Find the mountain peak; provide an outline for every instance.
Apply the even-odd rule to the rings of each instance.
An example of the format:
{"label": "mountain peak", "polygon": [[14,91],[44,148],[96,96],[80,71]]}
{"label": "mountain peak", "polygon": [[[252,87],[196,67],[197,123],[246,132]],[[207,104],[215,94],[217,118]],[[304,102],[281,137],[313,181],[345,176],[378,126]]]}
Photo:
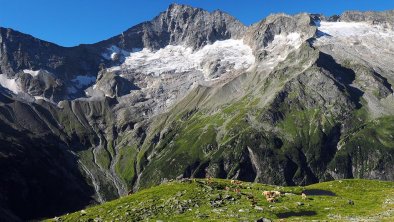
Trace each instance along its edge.
{"label": "mountain peak", "polygon": [[207,14],[211,14],[220,15],[233,18],[234,20],[238,20],[234,18],[234,17],[227,13],[218,9],[214,10],[211,12],[208,11],[202,8],[195,7],[188,5],[173,3],[174,4],[170,4],[166,11],[162,13],[171,13],[172,15],[176,14],[180,14],[197,12],[201,12],[205,15]]}
{"label": "mountain peak", "polygon": [[167,10],[168,11],[183,9],[189,9],[200,10],[204,10],[201,8],[199,8],[183,4],[173,3],[171,4],[170,4]]}
{"label": "mountain peak", "polygon": [[245,32],[246,28],[240,21],[230,15],[217,10],[211,13],[203,9],[181,4],[171,4],[166,11],[162,12],[151,21],[145,22],[131,28],[125,32],[105,42],[105,44],[109,43],[113,45],[122,45],[121,49],[130,50],[134,48],[148,48],[156,50],[171,45],[177,45],[181,44],[186,45],[195,49],[200,48],[208,44],[211,44],[218,40],[237,39],[241,38]]}
{"label": "mountain peak", "polygon": [[205,9],[193,7],[188,5],[174,3],[170,5],[169,6],[165,12],[160,13],[159,17],[165,15],[172,17],[186,17],[190,15],[191,14],[200,13],[198,12],[203,12],[203,14],[209,14],[209,12],[204,10]]}

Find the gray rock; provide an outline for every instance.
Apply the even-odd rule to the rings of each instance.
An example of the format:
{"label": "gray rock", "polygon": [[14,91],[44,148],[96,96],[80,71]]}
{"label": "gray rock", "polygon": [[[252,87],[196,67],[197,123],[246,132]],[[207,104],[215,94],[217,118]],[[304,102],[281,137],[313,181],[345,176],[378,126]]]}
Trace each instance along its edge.
{"label": "gray rock", "polygon": [[251,26],[247,31],[244,38],[246,43],[251,46],[257,58],[261,59],[264,58],[265,54],[264,48],[270,44],[273,41],[275,36],[281,34],[286,35],[292,33],[299,33],[304,41],[314,36],[316,32],[316,28],[312,19],[308,14],[299,14],[295,16],[291,16],[283,14],[275,14],[277,15],[272,15],[261,21]]}
{"label": "gray rock", "polygon": [[373,24],[377,24],[384,25],[388,28],[393,28],[394,22],[394,10],[390,10],[386,11],[378,12],[370,11],[366,12],[354,11],[349,11],[345,12],[340,16],[339,20],[349,22],[349,21],[356,22],[367,22]]}
{"label": "gray rock", "polygon": [[263,211],[264,210],[263,207],[257,206],[255,206],[254,209],[259,211]]}
{"label": "gray rock", "polygon": [[134,48],[146,48],[157,49],[162,48],[168,45],[174,45],[185,44],[194,48],[199,48],[204,45],[212,43],[218,40],[223,40],[231,38],[241,38],[246,28],[244,25],[233,17],[220,11],[215,11],[210,13],[201,9],[183,5],[172,4],[166,11],[162,13],[153,20],[149,22],[145,22],[126,31],[120,35],[106,41],[100,44],[106,44],[111,43],[115,45],[119,45],[130,52]]}

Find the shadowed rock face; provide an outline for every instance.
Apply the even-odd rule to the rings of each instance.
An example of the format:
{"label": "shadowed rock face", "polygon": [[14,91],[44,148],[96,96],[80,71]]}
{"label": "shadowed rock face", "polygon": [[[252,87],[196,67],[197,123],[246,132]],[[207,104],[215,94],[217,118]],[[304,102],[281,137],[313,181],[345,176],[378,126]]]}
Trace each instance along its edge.
{"label": "shadowed rock face", "polygon": [[[24,91],[29,93],[34,96],[40,96],[51,99],[57,102],[63,99],[69,98],[67,87],[72,84],[72,79],[79,75],[96,75],[101,61],[101,56],[93,47],[80,45],[82,46],[67,48],[56,45],[10,29],[0,28],[0,73],[5,75],[9,78],[16,78],[19,85],[24,88]],[[24,73],[23,70],[32,70],[37,71],[41,70],[38,76],[31,78],[27,76],[28,74]]]}
{"label": "shadowed rock face", "polygon": [[[77,210],[85,206],[96,202],[92,197],[94,190],[78,168],[77,157],[67,151],[65,145],[61,143],[58,138],[51,135],[46,135],[41,138],[37,135],[47,130],[40,128],[40,123],[31,119],[35,116],[34,114],[25,116],[26,124],[31,124],[32,129],[25,128],[16,130],[9,126],[1,117],[0,124],[1,129],[0,138],[0,162],[1,170],[0,188],[1,192],[0,197],[1,203],[0,208],[9,213],[2,213],[0,218],[5,221],[11,221],[26,220],[34,218],[41,218]],[[13,103],[13,112],[24,115],[22,111],[28,111],[29,107]],[[2,117],[11,111],[2,106],[1,111]],[[22,119],[18,119],[23,123]]]}
{"label": "shadowed rock face", "polygon": [[23,137],[23,142],[29,142],[35,145],[30,145],[25,143],[15,144],[3,140],[1,141],[2,151],[1,166],[2,166],[1,172],[2,178],[0,184],[2,204],[8,210],[23,220],[53,216],[71,211],[77,210],[85,206],[96,202],[90,197],[94,194],[94,190],[84,179],[77,167],[78,166],[75,157],[69,155],[60,150],[56,145],[46,145],[45,141],[39,140],[29,140]]}
{"label": "shadowed rock face", "polygon": [[36,70],[43,69],[56,74],[60,77],[66,80],[77,73],[97,73],[98,67],[100,61],[92,48],[88,46],[83,45],[75,47],[67,48],[56,45],[10,29],[0,28],[0,41],[1,47],[0,51],[1,65],[1,72],[4,74],[13,75],[16,73],[25,69]]}
{"label": "shadowed rock face", "polygon": [[[337,18],[326,19],[321,15],[300,14],[293,16],[281,14],[273,15],[247,28],[232,16],[219,11],[210,12],[187,6],[174,4],[152,20],[133,27],[119,35],[99,43],[68,48],[58,46],[9,29],[0,28],[0,191],[0,212],[5,212],[7,220],[30,219],[52,216],[82,208],[88,204],[110,200],[135,190],[157,184],[164,180],[182,177],[209,177],[232,178],[273,184],[302,185],[340,178],[363,178],[393,180],[393,127],[394,104],[392,84],[394,79],[391,60],[393,31],[390,25],[392,12],[348,12]],[[377,47],[379,41],[387,43],[385,52]]]}

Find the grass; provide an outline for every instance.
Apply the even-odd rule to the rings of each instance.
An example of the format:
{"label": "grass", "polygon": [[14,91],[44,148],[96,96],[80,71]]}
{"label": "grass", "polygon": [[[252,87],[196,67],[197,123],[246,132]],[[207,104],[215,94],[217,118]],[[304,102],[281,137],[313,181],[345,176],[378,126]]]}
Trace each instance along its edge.
{"label": "grass", "polygon": [[354,133],[347,143],[348,146],[355,147],[363,146],[370,147],[385,149],[392,149],[394,146],[394,137],[392,133],[394,129],[394,117],[390,116],[373,120],[365,124],[364,126]]}
{"label": "grass", "polygon": [[134,164],[137,153],[137,152],[136,148],[132,147],[125,147],[121,149],[120,150],[120,156],[118,161],[115,167],[116,173],[124,180],[126,184],[131,184],[133,179],[135,175]]}
{"label": "grass", "polygon": [[[256,220],[262,218],[268,218],[272,220],[295,221],[322,220],[335,221],[358,220],[394,221],[394,182],[389,182],[362,180],[343,180],[321,183],[303,187],[280,187],[254,183],[243,182],[239,185],[233,184],[229,180],[215,179],[211,180],[203,179],[174,181],[143,190],[134,194],[78,212],[59,217],[63,221],[137,221],[141,220],[154,221],[158,220],[167,221],[233,221]],[[265,190],[279,190],[282,194],[277,203],[267,203],[261,192]],[[307,199],[303,200],[300,193],[304,191],[307,195]],[[241,189],[238,194],[235,189]]]}
{"label": "grass", "polygon": [[100,147],[97,153],[97,163],[100,164],[101,167],[108,170],[110,167],[111,158],[110,154],[104,147]]}

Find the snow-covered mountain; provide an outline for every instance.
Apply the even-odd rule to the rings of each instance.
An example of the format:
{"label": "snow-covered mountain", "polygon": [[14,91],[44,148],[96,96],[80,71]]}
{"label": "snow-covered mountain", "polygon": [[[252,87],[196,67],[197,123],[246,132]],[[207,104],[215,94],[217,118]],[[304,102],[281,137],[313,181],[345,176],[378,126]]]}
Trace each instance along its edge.
{"label": "snow-covered mountain", "polygon": [[366,178],[394,180],[393,96],[394,66],[391,61],[394,55],[393,11],[379,12],[347,12],[340,16],[329,17],[305,13],[292,16],[281,14],[272,15],[248,27],[226,13],[219,11],[210,12],[187,6],[174,4],[151,21],[139,24],[114,37],[95,44],[65,48],[10,29],[0,28],[0,190],[0,218],[6,220],[24,220],[50,216],[79,209],[89,204],[110,200],[135,190],[157,184],[169,179],[188,177],[211,177],[231,178],[282,185],[302,185],[340,178]]}

